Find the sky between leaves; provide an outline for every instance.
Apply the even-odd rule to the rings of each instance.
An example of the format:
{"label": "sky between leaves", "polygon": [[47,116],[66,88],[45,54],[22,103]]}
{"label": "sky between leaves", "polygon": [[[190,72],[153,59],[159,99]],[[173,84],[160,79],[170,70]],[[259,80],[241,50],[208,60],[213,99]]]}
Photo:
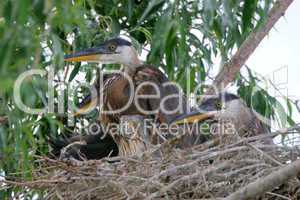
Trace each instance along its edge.
{"label": "sky between leaves", "polygon": [[299,24],[300,16],[300,1],[294,1],[287,11],[284,17],[279,20],[273,29],[268,36],[264,39],[260,45],[255,51],[248,61],[247,64],[250,68],[262,75],[267,77],[274,81],[274,82],[283,94],[287,94],[290,98],[295,99],[300,99],[300,90],[299,86],[300,82],[300,60],[299,56],[300,38],[300,22]]}

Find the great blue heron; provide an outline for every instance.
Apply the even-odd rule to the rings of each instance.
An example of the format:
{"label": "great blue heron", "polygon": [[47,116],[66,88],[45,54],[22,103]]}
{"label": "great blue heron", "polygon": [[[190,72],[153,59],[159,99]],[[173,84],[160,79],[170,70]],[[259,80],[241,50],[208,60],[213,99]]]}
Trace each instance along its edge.
{"label": "great blue heron", "polygon": [[[142,115],[148,118],[156,118],[161,123],[170,123],[182,110],[185,114],[188,106],[186,100],[177,98],[183,96],[178,88],[173,85],[168,85],[162,87],[163,83],[168,83],[169,81],[165,74],[157,68],[150,65],[143,64],[139,59],[136,51],[132,44],[126,40],[121,38],[115,38],[107,41],[97,47],[87,49],[65,56],[65,61],[70,62],[79,62],[83,61],[90,62],[96,62],[104,64],[115,63],[123,65],[123,72],[130,77],[136,87],[137,83],[146,79],[155,83],[158,84],[159,92],[162,98],[151,99],[148,98],[138,99],[138,108],[134,100],[125,110],[112,114],[104,114],[104,111],[113,110],[119,110],[125,107],[130,100],[130,83],[122,74],[116,73],[103,80],[101,91],[100,91],[103,95],[103,102],[102,109],[100,113],[100,120],[103,125],[107,125],[113,123],[120,123],[120,117],[124,115]],[[131,151],[122,150],[122,146],[128,146],[128,144],[133,142],[117,134],[113,134],[114,139],[118,145],[122,155],[126,155]],[[164,103],[164,107],[167,110],[175,110],[173,114],[167,113],[160,109],[161,99],[165,96],[173,95],[178,93],[178,97],[167,99]],[[154,93],[154,88],[148,85],[143,87],[140,91],[145,95],[150,95]],[[156,113],[148,114],[148,112],[141,112],[141,110],[146,111],[157,111]],[[91,98],[90,102],[94,103],[96,101]],[[179,105],[180,111],[175,112]],[[84,111],[89,106],[83,108]]]}
{"label": "great blue heron", "polygon": [[179,124],[188,123],[196,123],[201,120],[209,118],[219,123],[227,123],[232,125],[231,128],[232,128],[231,132],[238,134],[242,137],[248,136],[252,136],[270,132],[267,118],[265,123],[259,119],[257,113],[253,110],[249,108],[243,100],[236,95],[231,93],[224,92],[215,95],[211,95],[204,97],[199,107],[194,110],[194,111],[177,116],[172,122]]}

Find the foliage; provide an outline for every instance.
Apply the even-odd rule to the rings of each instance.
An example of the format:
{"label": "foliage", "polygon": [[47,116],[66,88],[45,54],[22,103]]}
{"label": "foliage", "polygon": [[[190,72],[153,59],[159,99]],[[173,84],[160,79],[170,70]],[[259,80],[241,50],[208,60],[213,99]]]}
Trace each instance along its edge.
{"label": "foliage", "polygon": [[[8,123],[0,126],[0,154],[1,160],[0,171],[2,175],[9,176],[17,172],[23,172],[13,176],[30,179],[34,164],[34,154],[45,154],[48,150],[46,139],[69,130],[63,125],[66,124],[64,117],[51,113],[40,115],[28,115],[17,108],[13,98],[13,90],[14,82],[21,73],[29,69],[55,69],[55,82],[51,83],[55,88],[54,95],[56,99],[61,95],[61,86],[65,89],[76,80],[76,76],[80,73],[84,75],[86,81],[91,81],[95,75],[95,67],[91,65],[79,64],[66,67],[63,58],[64,53],[77,49],[96,45],[105,39],[120,35],[125,35],[131,38],[135,45],[141,49],[150,49],[147,55],[146,62],[159,66],[165,71],[170,79],[176,81],[186,88],[187,81],[194,88],[198,85],[208,80],[216,58],[221,58],[221,63],[226,62],[247,36],[263,22],[273,2],[272,0],[169,0],[100,0],[61,0],[57,1],[31,0],[16,1],[12,0],[2,0],[0,4],[0,91],[1,99],[0,116],[8,116]],[[48,93],[48,82],[38,76],[34,76],[29,80],[24,82],[21,89],[21,96],[27,107],[42,108],[47,105]],[[12,189],[0,190],[0,199],[13,195]],[[238,85],[240,94],[247,95],[247,87],[242,81]],[[27,199],[35,195],[43,195],[29,190],[23,198]],[[14,194],[21,192],[15,189]],[[257,81],[252,80],[252,86]],[[66,93],[63,98],[68,99]]]}

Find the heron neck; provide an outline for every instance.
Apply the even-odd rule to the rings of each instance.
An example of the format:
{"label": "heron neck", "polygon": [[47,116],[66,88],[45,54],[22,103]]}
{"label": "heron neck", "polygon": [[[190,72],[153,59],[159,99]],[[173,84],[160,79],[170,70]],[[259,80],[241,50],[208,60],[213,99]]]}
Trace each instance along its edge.
{"label": "heron neck", "polygon": [[142,65],[142,62],[138,59],[134,60],[132,63],[128,64],[124,64],[123,67],[124,72],[128,74],[133,74],[135,73],[137,68]]}

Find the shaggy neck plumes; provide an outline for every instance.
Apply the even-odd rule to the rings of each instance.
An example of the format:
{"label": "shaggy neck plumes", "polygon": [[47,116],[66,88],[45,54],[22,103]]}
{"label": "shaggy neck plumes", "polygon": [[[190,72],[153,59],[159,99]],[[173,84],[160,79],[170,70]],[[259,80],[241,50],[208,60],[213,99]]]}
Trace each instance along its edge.
{"label": "shaggy neck plumes", "polygon": [[122,64],[123,70],[126,73],[130,74],[135,72],[137,67],[138,67],[143,64],[142,63],[138,56],[137,52],[136,51],[133,47],[126,47],[128,46],[119,48],[120,52],[119,57],[120,55],[120,64]]}

